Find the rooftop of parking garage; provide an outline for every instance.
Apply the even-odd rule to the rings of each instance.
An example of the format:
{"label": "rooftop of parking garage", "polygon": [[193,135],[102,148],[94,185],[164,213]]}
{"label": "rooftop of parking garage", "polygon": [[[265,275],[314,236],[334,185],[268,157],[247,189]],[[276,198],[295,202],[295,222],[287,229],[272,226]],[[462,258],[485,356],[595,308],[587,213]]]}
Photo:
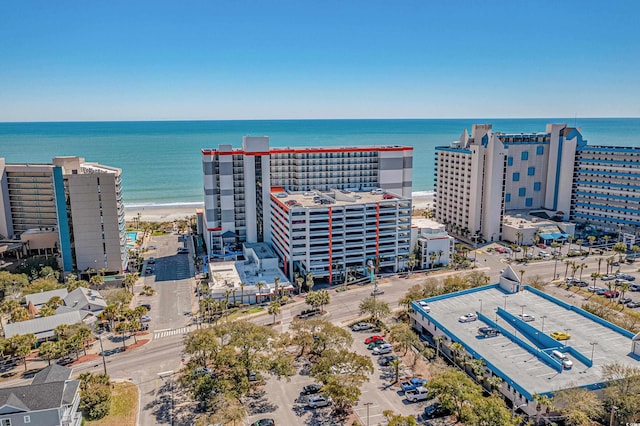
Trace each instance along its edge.
{"label": "rooftop of parking garage", "polygon": [[[317,191],[293,192],[287,192],[279,188],[275,188],[271,191],[277,200],[286,205],[287,202],[294,202],[299,207],[324,207],[374,203],[390,201],[391,202],[400,200],[411,201],[391,192],[379,190],[377,191],[359,191],[337,190],[326,192]],[[322,200],[326,200],[323,204]]]}
{"label": "rooftop of parking garage", "polygon": [[[504,291],[496,284],[424,300],[430,307],[428,314],[417,302],[413,304],[414,316],[428,325],[432,324],[442,331],[453,341],[460,342],[474,358],[484,360],[488,368],[530,400],[533,394],[543,394],[566,388],[579,387],[597,388],[601,386],[603,365],[615,362],[637,366],[640,359],[632,354],[633,342],[632,334],[587,312],[563,302],[528,286],[518,293],[510,294]],[[561,364],[548,355],[555,349],[565,352],[573,362],[573,369],[563,370]],[[478,331],[481,326],[491,326],[500,330],[501,334],[494,337],[482,337]],[[566,332],[572,335],[570,339],[562,342],[552,339],[549,334],[556,331]],[[459,322],[459,317],[470,312],[478,313],[478,320],[470,322]],[[531,322],[524,322],[519,317],[523,312],[536,318]],[[593,350],[593,365],[590,363]]]}

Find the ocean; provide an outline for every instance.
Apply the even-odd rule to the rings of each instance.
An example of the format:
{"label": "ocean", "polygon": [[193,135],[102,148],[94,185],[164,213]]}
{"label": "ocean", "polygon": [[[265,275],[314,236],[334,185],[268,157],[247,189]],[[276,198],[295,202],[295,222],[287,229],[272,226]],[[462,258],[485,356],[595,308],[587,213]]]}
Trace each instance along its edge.
{"label": "ocean", "polygon": [[391,119],[299,120],[104,122],[0,123],[0,156],[10,163],[46,163],[56,156],[70,155],[83,157],[87,160],[121,168],[123,172],[124,199],[127,207],[162,206],[196,206],[203,202],[201,148],[216,148],[220,144],[231,144],[235,147],[241,146],[243,136],[270,136],[270,146],[287,147],[314,146],[407,145],[414,146],[413,190],[415,194],[427,194],[433,190],[435,147],[445,145],[458,138],[465,128],[470,129],[473,123],[492,123],[494,131],[507,132],[544,132],[546,123],[564,123],[582,128],[583,137],[592,145],[640,146],[640,118],[548,118],[544,119]]}

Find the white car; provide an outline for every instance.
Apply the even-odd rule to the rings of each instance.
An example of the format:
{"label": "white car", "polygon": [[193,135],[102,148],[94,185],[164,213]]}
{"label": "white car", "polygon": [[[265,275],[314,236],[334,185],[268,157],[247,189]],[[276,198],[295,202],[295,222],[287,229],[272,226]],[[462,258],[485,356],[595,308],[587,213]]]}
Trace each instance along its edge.
{"label": "white car", "polygon": [[418,305],[424,310],[424,312],[428,313],[430,312],[430,308],[428,304],[429,303],[427,303],[423,301],[417,301]]}
{"label": "white car", "polygon": [[148,315],[143,315],[141,318],[141,322],[149,322],[151,321],[151,317]]}
{"label": "white car", "polygon": [[392,345],[387,343],[379,346],[373,349],[373,354],[375,355],[379,355],[391,353],[393,349]]}
{"label": "white car", "polygon": [[353,326],[352,327],[352,331],[359,331],[368,330],[373,328],[373,324],[368,323],[364,323],[360,322],[362,323],[358,323]]}
{"label": "white car", "polygon": [[459,318],[459,322],[465,323],[466,322],[472,322],[477,320],[478,318],[476,314],[474,313],[467,313]]}
{"label": "white car", "polygon": [[308,402],[307,403],[308,407],[313,408],[324,407],[330,405],[331,405],[332,401],[331,397],[326,397],[323,395],[313,395],[308,398]]}
{"label": "white car", "polygon": [[531,315],[527,314],[520,314],[519,317],[525,322],[531,322],[535,320],[535,317]]}
{"label": "white car", "polygon": [[418,387],[418,388],[411,390],[409,390],[405,392],[405,399],[411,402],[415,402],[428,399],[428,390],[424,387]]}

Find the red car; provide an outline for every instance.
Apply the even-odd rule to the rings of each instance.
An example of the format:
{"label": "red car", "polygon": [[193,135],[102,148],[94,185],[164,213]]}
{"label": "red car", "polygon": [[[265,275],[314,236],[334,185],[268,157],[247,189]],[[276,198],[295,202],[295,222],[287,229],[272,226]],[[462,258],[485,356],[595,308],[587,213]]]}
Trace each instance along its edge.
{"label": "red car", "polygon": [[385,339],[381,336],[377,335],[373,335],[365,339],[365,344],[369,344],[377,341],[381,341]]}
{"label": "red car", "polygon": [[611,298],[618,297],[620,293],[616,290],[611,290],[613,291],[606,291],[604,294],[605,297],[607,298]]}

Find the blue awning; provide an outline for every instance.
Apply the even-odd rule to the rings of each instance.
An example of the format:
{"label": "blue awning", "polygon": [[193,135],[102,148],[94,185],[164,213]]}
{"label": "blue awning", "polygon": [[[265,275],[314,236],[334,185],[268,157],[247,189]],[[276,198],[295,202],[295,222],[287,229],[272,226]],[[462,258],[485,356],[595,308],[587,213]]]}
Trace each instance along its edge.
{"label": "blue awning", "polygon": [[556,232],[552,232],[554,233],[543,233],[539,234],[539,237],[544,240],[555,240],[563,238],[568,238],[568,234],[564,233]]}

